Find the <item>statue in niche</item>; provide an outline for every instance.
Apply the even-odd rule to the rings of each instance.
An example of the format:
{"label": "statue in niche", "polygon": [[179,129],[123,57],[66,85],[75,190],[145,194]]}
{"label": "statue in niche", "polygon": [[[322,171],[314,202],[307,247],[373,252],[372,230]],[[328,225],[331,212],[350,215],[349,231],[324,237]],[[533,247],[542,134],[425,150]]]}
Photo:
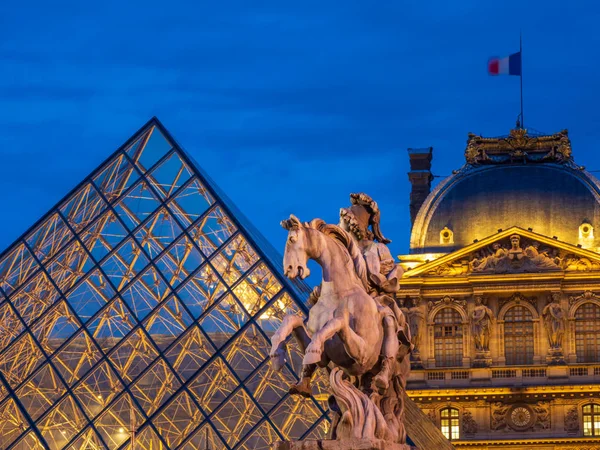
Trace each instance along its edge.
{"label": "statue in niche", "polygon": [[408,309],[407,319],[409,326],[411,341],[414,346],[413,352],[417,353],[419,352],[421,336],[421,325],[425,319],[425,315],[419,306],[416,299],[411,299],[411,305]]}
{"label": "statue in niche", "polygon": [[397,300],[400,309],[406,319],[408,330],[407,330],[410,334],[411,342],[414,346],[412,352],[415,357],[419,352],[419,347],[421,335],[421,326],[425,316],[418,304],[418,300],[407,297],[405,300],[401,298]]}
{"label": "statue in niche", "polygon": [[489,352],[489,345],[492,323],[494,316],[492,311],[484,304],[482,296],[475,296],[475,307],[471,314],[471,329],[475,342],[476,350],[480,352]]}
{"label": "statue in niche", "polygon": [[544,325],[547,333],[549,344],[551,349],[556,350],[562,348],[562,342],[565,331],[565,322],[566,318],[565,313],[560,304],[560,294],[556,293],[552,293],[550,302],[546,306],[542,312],[542,316],[544,320]]}

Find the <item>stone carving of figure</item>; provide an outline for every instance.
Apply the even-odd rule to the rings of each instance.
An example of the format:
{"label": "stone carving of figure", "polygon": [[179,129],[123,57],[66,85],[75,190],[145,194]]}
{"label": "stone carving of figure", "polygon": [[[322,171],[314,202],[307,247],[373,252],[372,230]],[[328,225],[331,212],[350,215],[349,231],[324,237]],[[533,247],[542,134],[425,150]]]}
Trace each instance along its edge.
{"label": "stone carving of figure", "polygon": [[498,430],[503,429],[507,426],[506,419],[506,414],[511,405],[506,405],[500,402],[496,402],[492,407],[491,416],[491,421],[490,428],[493,430]]}
{"label": "stone carving of figure", "polygon": [[563,309],[560,305],[560,294],[552,292],[551,301],[544,309],[542,313],[543,318],[548,337],[549,344],[551,349],[558,349],[562,347],[562,342],[565,331],[565,313]]}
{"label": "stone carving of figure", "polygon": [[508,256],[509,260],[514,263],[520,261],[524,256],[523,250],[520,246],[520,237],[521,236],[517,235],[510,236],[511,247],[508,251]]}
{"label": "stone carving of figure", "polygon": [[575,405],[574,407],[570,408],[565,416],[564,423],[564,430],[571,433],[575,433],[579,431],[579,422],[578,409]]}
{"label": "stone carving of figure", "polygon": [[418,301],[412,298],[412,303],[406,314],[410,332],[411,341],[414,346],[414,352],[418,353],[420,344],[421,334],[421,325],[425,318],[425,316],[423,312],[416,302]]}
{"label": "stone carving of figure", "polygon": [[536,414],[536,422],[535,427],[542,429],[549,429],[551,424],[550,423],[550,410],[548,404],[543,402],[538,402],[532,407]]}
{"label": "stone carving of figure", "polygon": [[524,252],[529,259],[532,264],[538,268],[544,269],[542,268],[554,269],[558,268],[558,265],[556,259],[549,256],[547,251],[539,252],[540,242],[534,241],[531,245],[526,248]]}
{"label": "stone carving of figure", "polygon": [[464,410],[462,419],[463,425],[463,432],[466,434],[476,434],[478,430],[478,425],[470,411],[465,411]]}
{"label": "stone carving of figure", "polygon": [[473,259],[470,263],[471,269],[474,272],[480,272],[492,270],[497,266],[499,262],[506,258],[508,253],[506,249],[502,247],[501,243],[494,243],[492,246],[493,250],[493,254],[486,257]]}
{"label": "stone carving of figure", "polygon": [[350,196],[351,206],[347,208],[341,208],[339,227],[348,232],[356,242],[362,253],[367,267],[367,277],[369,285],[369,294],[377,300],[380,305],[387,306],[393,313],[394,317],[384,314],[383,322],[384,330],[384,339],[382,350],[381,370],[374,378],[374,384],[381,391],[387,389],[392,370],[394,359],[402,358],[412,350],[412,346],[403,345],[398,348],[398,338],[404,344],[403,339],[411,339],[405,316],[396,303],[395,295],[399,287],[398,279],[402,276],[403,270],[395,263],[387,244],[392,242],[383,236],[380,227],[380,211],[376,202],[369,195],[362,193],[352,193]]}
{"label": "stone carving of figure", "polygon": [[475,296],[475,307],[471,314],[471,329],[475,342],[476,350],[485,352],[489,351],[489,343],[492,324],[492,321],[494,317],[493,312],[484,304],[481,296]]}
{"label": "stone carving of figure", "polygon": [[391,241],[383,236],[380,229],[380,211],[376,202],[370,197],[364,193],[350,194],[351,207],[340,209],[340,220],[339,227],[351,233],[358,243],[365,258],[367,266],[369,280],[376,294],[395,293],[399,287],[398,279],[402,276],[402,270],[395,262],[387,246]]}

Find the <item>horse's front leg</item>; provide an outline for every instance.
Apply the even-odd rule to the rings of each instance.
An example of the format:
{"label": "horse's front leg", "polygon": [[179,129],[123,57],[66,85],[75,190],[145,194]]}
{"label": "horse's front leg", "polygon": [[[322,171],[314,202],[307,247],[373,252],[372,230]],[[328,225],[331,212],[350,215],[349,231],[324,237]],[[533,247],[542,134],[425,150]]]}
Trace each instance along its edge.
{"label": "horse's front leg", "polygon": [[[304,329],[304,324],[301,316],[289,314],[284,317],[280,326],[271,338],[271,342],[272,346],[269,354],[273,366],[275,370],[280,371],[286,363],[286,351],[285,342],[288,336],[296,329],[300,328]],[[308,342],[300,342],[301,349],[304,350],[308,344]],[[309,336],[305,333],[306,337]]]}

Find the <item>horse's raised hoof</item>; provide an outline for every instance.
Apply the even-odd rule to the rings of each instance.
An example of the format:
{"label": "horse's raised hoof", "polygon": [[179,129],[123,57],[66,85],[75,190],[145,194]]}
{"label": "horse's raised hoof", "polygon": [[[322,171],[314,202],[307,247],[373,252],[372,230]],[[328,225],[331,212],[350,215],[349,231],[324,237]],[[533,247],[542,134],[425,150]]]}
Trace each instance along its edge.
{"label": "horse's raised hoof", "polygon": [[312,396],[312,390],[310,384],[310,378],[302,378],[302,380],[297,384],[290,386],[289,391],[290,395],[299,395],[303,397],[308,398]]}
{"label": "horse's raised hoof", "polygon": [[306,348],[305,353],[303,360],[303,365],[318,364],[321,360],[322,352],[319,345],[315,345],[312,341]]}
{"label": "horse's raised hoof", "polygon": [[272,366],[275,371],[281,371],[284,366],[286,362],[286,355],[284,350],[280,348],[278,348],[274,353],[273,351],[270,355],[271,361]]}

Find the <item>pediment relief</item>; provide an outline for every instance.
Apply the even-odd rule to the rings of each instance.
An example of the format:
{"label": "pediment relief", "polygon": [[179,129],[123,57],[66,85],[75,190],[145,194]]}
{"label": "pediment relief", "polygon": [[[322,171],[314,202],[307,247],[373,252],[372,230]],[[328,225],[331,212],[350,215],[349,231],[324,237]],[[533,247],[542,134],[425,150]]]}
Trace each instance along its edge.
{"label": "pediment relief", "polygon": [[419,275],[440,277],[473,276],[489,274],[508,274],[574,271],[593,271],[600,270],[600,255],[593,252],[515,227],[461,249],[405,273],[405,277],[410,277]]}

